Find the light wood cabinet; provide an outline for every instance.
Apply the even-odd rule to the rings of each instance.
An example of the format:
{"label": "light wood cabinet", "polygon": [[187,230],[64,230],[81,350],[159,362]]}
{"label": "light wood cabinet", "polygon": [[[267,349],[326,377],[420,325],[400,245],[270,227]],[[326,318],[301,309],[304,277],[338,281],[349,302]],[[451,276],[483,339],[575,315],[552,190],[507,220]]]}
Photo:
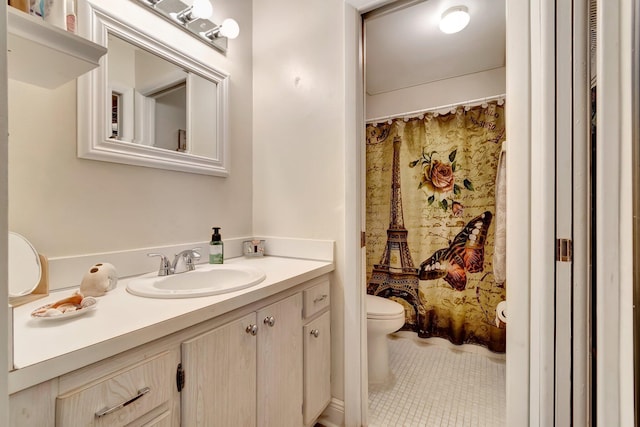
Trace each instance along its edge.
{"label": "light wood cabinet", "polygon": [[317,418],[327,406],[331,398],[330,381],[330,362],[331,358],[330,345],[331,340],[330,335],[330,312],[325,311],[322,315],[305,325],[303,331],[304,341],[304,426],[312,425]]}
{"label": "light wood cabinet", "polygon": [[304,309],[304,325],[303,329],[304,349],[303,377],[304,389],[303,395],[304,403],[303,417],[305,426],[312,426],[331,400],[331,390],[330,379],[331,365],[330,302],[330,283],[328,278],[323,278],[316,284],[303,291]]}
{"label": "light wood cabinet", "polygon": [[101,380],[57,397],[56,406],[56,425],[68,427],[77,426],[105,426],[142,425],[165,414],[170,419],[172,391],[172,372],[176,371],[172,358],[168,351],[134,366],[129,369],[115,373]]}
{"label": "light wood cabinet", "polygon": [[[55,426],[70,427],[81,426],[212,427],[297,427],[313,425],[330,401],[330,318],[329,279],[323,276],[257,302],[244,306],[154,341],[53,379],[10,396],[10,421],[12,426]],[[184,381],[179,380],[178,365],[184,373]]]}
{"label": "light wood cabinet", "polygon": [[300,427],[302,423],[302,405],[303,401],[302,392],[303,383],[302,376],[303,372],[302,353],[302,297],[299,293],[286,299],[259,310],[257,315],[258,323],[257,393],[258,399],[257,410],[259,426],[288,427]]}
{"label": "light wood cabinet", "polygon": [[9,414],[10,426],[31,427],[55,427],[55,399],[58,393],[57,380],[50,380],[11,395],[9,399]]}
{"label": "light wood cabinet", "polygon": [[256,426],[256,337],[246,328],[256,324],[256,313],[251,314],[201,335],[182,344],[182,364],[186,374],[185,386],[181,393],[182,411],[182,426]]}
{"label": "light wood cabinet", "polygon": [[302,300],[299,293],[183,343],[182,348],[182,361],[185,371],[185,388],[182,392],[182,424],[190,426],[251,426],[298,427],[302,425],[302,347],[301,318]]}

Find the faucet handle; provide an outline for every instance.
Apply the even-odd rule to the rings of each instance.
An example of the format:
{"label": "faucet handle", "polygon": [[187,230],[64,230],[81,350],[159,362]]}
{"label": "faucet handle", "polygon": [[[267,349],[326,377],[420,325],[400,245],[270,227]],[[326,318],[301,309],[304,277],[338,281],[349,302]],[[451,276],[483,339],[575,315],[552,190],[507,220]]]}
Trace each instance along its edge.
{"label": "faucet handle", "polygon": [[148,253],[147,256],[150,257],[156,257],[156,256],[161,258],[160,267],[158,272],[158,276],[165,276],[171,274],[171,264],[167,258],[163,254],[157,253]]}
{"label": "faucet handle", "polygon": [[197,261],[200,260],[201,256],[200,252],[199,252],[201,249],[201,247],[196,247],[191,249],[191,257],[193,261]]}
{"label": "faucet handle", "polygon": [[201,254],[198,251],[202,248],[200,247],[195,247],[197,248],[192,248],[188,253],[187,251],[186,259],[187,271],[191,271],[195,270],[195,263],[201,258]]}

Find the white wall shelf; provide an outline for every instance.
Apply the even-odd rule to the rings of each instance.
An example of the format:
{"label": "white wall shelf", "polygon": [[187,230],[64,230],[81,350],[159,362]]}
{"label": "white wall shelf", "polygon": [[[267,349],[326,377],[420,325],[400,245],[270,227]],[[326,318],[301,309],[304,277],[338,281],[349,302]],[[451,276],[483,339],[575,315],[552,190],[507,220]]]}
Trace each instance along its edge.
{"label": "white wall shelf", "polygon": [[100,58],[107,52],[106,48],[62,29],[44,22],[39,18],[9,7],[8,11],[7,38],[8,60],[8,74],[9,78],[32,84],[49,89],[53,89],[72,80],[98,66]]}

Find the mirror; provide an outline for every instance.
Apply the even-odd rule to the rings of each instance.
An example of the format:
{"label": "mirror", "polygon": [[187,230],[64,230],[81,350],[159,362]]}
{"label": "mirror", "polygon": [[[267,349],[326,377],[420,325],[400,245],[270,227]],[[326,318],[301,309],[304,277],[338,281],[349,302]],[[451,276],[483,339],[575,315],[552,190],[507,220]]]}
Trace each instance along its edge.
{"label": "mirror", "polygon": [[98,68],[79,79],[78,94],[78,156],[82,158],[220,176],[228,176],[228,154],[226,138],[227,96],[228,75],[146,35],[87,3],[93,27],[89,36],[95,42],[106,46],[108,51]]}
{"label": "mirror", "polygon": [[38,253],[29,241],[21,235],[13,232],[9,232],[8,241],[8,297],[17,297],[30,294],[38,285],[40,281],[42,272],[41,265]]}

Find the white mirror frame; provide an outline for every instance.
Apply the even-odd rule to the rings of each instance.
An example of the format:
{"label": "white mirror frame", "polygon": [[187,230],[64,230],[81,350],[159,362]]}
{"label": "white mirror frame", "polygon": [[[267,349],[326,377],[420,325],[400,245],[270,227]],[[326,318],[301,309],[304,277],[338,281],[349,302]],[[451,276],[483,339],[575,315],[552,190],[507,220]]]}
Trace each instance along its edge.
{"label": "white mirror frame", "polygon": [[210,67],[168,45],[161,44],[153,38],[118,20],[87,2],[88,11],[85,15],[91,22],[83,36],[100,45],[107,46],[108,33],[113,34],[153,53],[189,71],[197,74],[217,84],[217,131],[215,137],[215,154],[212,158],[181,152],[176,152],[155,147],[110,139],[110,113],[107,100],[111,99],[107,77],[107,68],[108,54],[102,57],[100,66],[78,78],[78,127],[77,154],[79,158],[187,172],[225,177],[229,175],[228,124],[228,74]]}

